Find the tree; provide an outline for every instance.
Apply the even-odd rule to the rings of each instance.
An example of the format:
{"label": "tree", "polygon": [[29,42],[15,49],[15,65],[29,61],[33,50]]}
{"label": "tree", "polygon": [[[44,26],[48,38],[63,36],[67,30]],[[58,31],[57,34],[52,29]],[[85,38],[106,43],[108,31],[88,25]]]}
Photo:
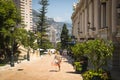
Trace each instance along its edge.
{"label": "tree", "polygon": [[60,50],[61,48],[61,42],[58,42],[57,44],[57,48],[55,49]]}
{"label": "tree", "polygon": [[76,45],[72,47],[72,50],[76,58],[79,58],[81,56],[87,56],[91,65],[92,65],[92,68],[96,71],[97,71],[102,68],[107,65],[108,59],[109,61],[111,57],[113,52],[113,45],[111,41],[104,42],[106,41],[102,40],[89,40],[89,41],[77,44]]}
{"label": "tree", "polygon": [[85,54],[88,58],[90,65],[91,63],[90,67],[93,69],[87,70],[87,71],[83,73],[83,76],[84,80],[111,80],[111,77],[108,66],[108,61],[110,62],[112,57],[113,51],[113,43],[111,41],[97,40],[90,40],[86,42],[86,49],[84,49],[84,56]]}
{"label": "tree", "polygon": [[69,39],[68,31],[67,26],[68,25],[64,24],[62,29],[61,36],[61,47],[64,48],[62,49],[67,48],[67,43]]}
{"label": "tree", "polygon": [[103,40],[91,40],[86,43],[87,47],[84,52],[87,56],[95,71],[97,71],[107,65],[108,59],[109,61],[112,56],[113,50],[113,45],[111,41],[107,41],[107,42]]}
{"label": "tree", "polygon": [[14,36],[13,38],[13,33],[12,29],[15,28],[18,23],[20,23],[21,19],[19,13],[19,12],[14,4],[12,0],[0,0],[0,57],[3,56],[5,57],[5,60],[8,60],[11,54],[11,50],[12,46],[11,47],[13,40]]}
{"label": "tree", "polygon": [[74,55],[75,61],[80,61],[82,56],[84,56],[84,52],[87,47],[86,43],[84,42],[82,43],[78,43],[71,47],[72,51]]}
{"label": "tree", "polygon": [[46,16],[45,16],[47,12],[48,0],[40,0],[39,4],[41,5],[41,8],[39,12],[40,12],[38,16],[39,18],[37,29],[37,31],[41,33],[41,36],[39,40],[38,38],[38,44],[42,47],[40,48],[44,48],[43,44],[46,42],[46,36],[47,38],[46,32],[46,28],[48,28],[46,21]]}

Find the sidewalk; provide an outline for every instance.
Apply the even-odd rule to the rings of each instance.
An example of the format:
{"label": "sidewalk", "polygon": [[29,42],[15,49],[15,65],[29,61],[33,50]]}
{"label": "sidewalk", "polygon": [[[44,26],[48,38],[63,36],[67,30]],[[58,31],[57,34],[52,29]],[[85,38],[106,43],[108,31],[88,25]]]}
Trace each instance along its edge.
{"label": "sidewalk", "polygon": [[42,58],[38,57],[31,59],[33,60],[21,62],[20,64],[14,65],[16,66],[12,68],[9,66],[3,70],[2,71],[0,67],[0,80],[83,80],[80,74],[76,74],[74,70],[72,65],[69,63],[67,62],[70,62],[66,59],[63,60],[61,64],[61,71],[58,72],[57,70],[58,70],[56,66],[52,66],[51,63],[53,61],[54,55],[43,55],[45,56],[40,57]]}
{"label": "sidewalk", "polygon": [[[31,61],[27,61],[27,59],[23,60],[22,59],[20,63],[14,63],[14,67],[11,67],[10,64],[6,64],[5,66],[0,66],[0,71],[5,70],[14,69],[18,67],[19,65],[23,65],[23,64],[31,62],[35,60],[36,59],[38,58],[34,56],[32,56],[30,60],[33,60]],[[41,58],[43,57],[38,57]]]}

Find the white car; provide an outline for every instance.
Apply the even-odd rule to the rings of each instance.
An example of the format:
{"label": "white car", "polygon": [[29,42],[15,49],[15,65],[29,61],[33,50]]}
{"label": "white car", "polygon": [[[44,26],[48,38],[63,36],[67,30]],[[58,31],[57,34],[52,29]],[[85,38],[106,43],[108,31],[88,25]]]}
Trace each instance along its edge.
{"label": "white car", "polygon": [[38,49],[36,50],[44,51],[44,49]]}
{"label": "white car", "polygon": [[56,49],[47,49],[47,53],[49,50],[51,53],[55,53]]}
{"label": "white car", "polygon": [[42,52],[46,54],[49,52]]}

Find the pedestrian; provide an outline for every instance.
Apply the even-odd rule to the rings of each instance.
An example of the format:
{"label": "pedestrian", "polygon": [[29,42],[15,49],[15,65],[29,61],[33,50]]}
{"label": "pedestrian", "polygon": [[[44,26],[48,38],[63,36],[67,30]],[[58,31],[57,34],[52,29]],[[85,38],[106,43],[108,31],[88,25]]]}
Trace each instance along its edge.
{"label": "pedestrian", "polygon": [[49,50],[48,49],[48,54],[51,55],[51,51]]}
{"label": "pedestrian", "polygon": [[60,72],[61,66],[62,65],[60,65],[62,60],[62,56],[61,58],[59,51],[57,51],[56,50],[54,59],[54,63],[58,68]]}
{"label": "pedestrian", "polygon": [[63,52],[61,48],[59,51],[61,56]]}

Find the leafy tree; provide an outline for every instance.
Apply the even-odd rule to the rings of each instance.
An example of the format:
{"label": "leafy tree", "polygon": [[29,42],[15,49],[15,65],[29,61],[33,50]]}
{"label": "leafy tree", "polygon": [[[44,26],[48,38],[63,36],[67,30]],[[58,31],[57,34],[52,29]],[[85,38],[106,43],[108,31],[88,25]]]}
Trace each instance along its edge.
{"label": "leafy tree", "polygon": [[12,29],[19,23],[20,23],[21,19],[19,13],[19,12],[14,4],[12,0],[0,0],[0,56],[4,56],[6,61],[7,60],[8,60],[11,54],[11,50],[12,46],[11,47],[13,40],[13,33]]}
{"label": "leafy tree", "polygon": [[18,42],[19,46],[22,45],[27,46],[27,41],[28,43],[27,39],[28,35],[26,30],[23,28],[15,28],[14,34],[14,38],[17,44]]}
{"label": "leafy tree", "polygon": [[113,51],[113,45],[111,41],[97,40],[91,40],[86,42],[87,46],[87,47],[84,52],[87,56],[92,67],[90,68],[93,68],[89,70],[84,73],[83,72],[83,76],[84,80],[111,80],[111,76],[108,68],[108,60],[110,63]]}
{"label": "leafy tree", "polygon": [[44,49],[54,48],[54,47],[50,41],[48,40],[45,41],[47,42],[43,44]]}
{"label": "leafy tree", "polygon": [[57,50],[60,50],[61,48],[61,43],[59,41],[57,44]]}
{"label": "leafy tree", "polygon": [[68,25],[64,24],[62,29],[61,36],[61,47],[64,48],[62,49],[67,48],[67,43],[69,39],[68,31],[67,26]]}
{"label": "leafy tree", "polygon": [[107,65],[107,61],[110,60],[111,57],[113,52],[113,45],[111,41],[107,41],[107,42],[103,40],[91,40],[86,43],[88,48],[85,49],[84,53],[87,55],[90,62],[93,66],[94,70],[96,70],[97,71],[105,65],[106,66]]}
{"label": "leafy tree", "polygon": [[82,42],[84,43],[78,43],[72,47],[71,46],[72,51],[74,54],[75,59],[76,61],[80,61],[81,60],[81,56],[84,56],[85,55],[85,51],[87,47],[85,46],[87,46],[86,43]]}
{"label": "leafy tree", "polygon": [[75,57],[79,59],[80,56],[87,56],[89,60],[90,63],[95,71],[97,71],[104,66],[106,66],[108,58],[110,60],[111,57],[113,52],[113,45],[111,41],[106,42],[103,40],[89,40],[89,41],[77,44],[76,45],[72,47],[72,50],[75,56]]}
{"label": "leafy tree", "polygon": [[38,16],[39,18],[37,29],[37,31],[41,33],[41,36],[39,40],[38,38],[38,42],[41,48],[45,48],[45,45],[44,45],[46,42],[46,36],[47,38],[46,32],[46,28],[48,28],[46,21],[46,16],[45,16],[47,12],[48,0],[40,0],[39,4],[41,5],[41,9],[38,11],[40,12]]}

